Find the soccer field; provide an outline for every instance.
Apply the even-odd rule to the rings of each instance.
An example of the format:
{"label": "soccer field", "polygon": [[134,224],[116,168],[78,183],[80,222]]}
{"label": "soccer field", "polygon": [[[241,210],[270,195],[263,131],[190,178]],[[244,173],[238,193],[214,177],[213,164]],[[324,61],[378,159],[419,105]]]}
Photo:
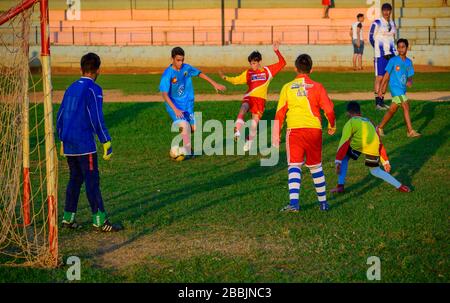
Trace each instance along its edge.
{"label": "soccer field", "polygon": [[[104,90],[114,89],[123,91],[125,95],[148,94],[159,94],[159,83],[162,75],[156,74],[103,74],[98,78],[98,82]],[[321,71],[310,74],[312,79],[323,84],[329,93],[364,92],[369,92],[373,91],[373,73],[360,73],[348,72],[346,73],[326,72]],[[418,72],[414,77],[414,85],[407,91],[411,92],[449,91],[450,76],[450,72]],[[269,93],[279,93],[283,85],[295,78],[295,72],[280,72],[271,82],[269,89]],[[52,75],[53,90],[65,90],[71,83],[79,78],[79,75]],[[205,81],[194,76],[193,81],[196,94],[209,94],[215,92],[213,88]],[[224,94],[243,94],[246,88],[246,85],[235,85],[227,84],[227,90]],[[226,83],[217,74],[211,73],[206,73],[212,78],[220,83]],[[37,91],[42,91],[42,83],[38,82],[36,86]],[[237,75],[240,73],[226,73],[231,76]],[[39,76],[34,77],[36,80]]]}
{"label": "soccer field", "polygon": [[[170,122],[162,103],[104,103],[105,120],[113,139],[114,156],[110,162],[100,160],[101,188],[107,211],[113,221],[122,221],[126,230],[113,234],[98,234],[90,231],[91,215],[83,188],[77,218],[86,227],[80,232],[60,230],[60,251],[64,260],[71,255],[81,258],[81,282],[366,282],[367,257],[378,256],[381,260],[381,282],[449,282],[449,196],[450,181],[448,177],[450,146],[448,138],[450,126],[448,118],[450,102],[414,102],[410,105],[413,125],[423,136],[416,139],[407,138],[402,113],[398,113],[386,128],[384,140],[390,159],[394,176],[415,190],[410,193],[401,193],[370,175],[362,160],[350,162],[346,194],[334,197],[328,194],[331,210],[325,213],[319,211],[310,172],[304,168],[300,202],[303,210],[296,214],[278,212],[288,201],[286,153],[282,144],[278,166],[260,167],[260,156],[202,156],[180,163],[171,160],[168,155],[170,143],[175,134],[170,132]],[[66,281],[67,265],[53,270],[0,266],[0,282],[22,282]],[[338,131],[335,136],[324,135],[323,165],[329,191],[337,182],[334,166],[334,158],[343,125],[346,121],[345,110],[346,102],[335,101]],[[196,104],[196,111],[203,112],[203,119],[233,120],[241,102],[205,102]],[[64,158],[59,158],[59,210],[61,219],[69,170]],[[385,112],[374,111],[373,101],[362,101],[362,112],[377,123]],[[276,102],[269,102],[263,119],[272,120],[275,114]],[[449,83],[441,79],[436,86]],[[107,74],[98,79],[106,82]]]}

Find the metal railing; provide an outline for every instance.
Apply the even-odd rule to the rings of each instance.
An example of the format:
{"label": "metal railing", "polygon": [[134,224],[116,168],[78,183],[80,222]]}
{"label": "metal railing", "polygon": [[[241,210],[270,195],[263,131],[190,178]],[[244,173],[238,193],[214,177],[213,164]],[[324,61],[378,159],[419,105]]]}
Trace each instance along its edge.
{"label": "metal railing", "polygon": [[[189,26],[184,28],[176,26],[122,27],[60,27],[50,27],[50,37],[52,45],[116,45],[120,46],[131,45],[222,45],[222,40],[221,26]],[[267,26],[252,26],[226,27],[225,36],[225,45],[236,44],[266,45],[278,40],[285,44],[301,44],[305,45],[324,44],[350,44],[351,40],[348,33],[348,26],[323,26],[303,25],[295,26],[269,25]],[[441,44],[450,45],[450,27],[401,27],[400,36],[408,39],[412,45],[436,45]],[[40,43],[40,38],[39,26],[33,26],[31,33],[30,45],[36,45]],[[0,28],[1,32],[9,29]]]}

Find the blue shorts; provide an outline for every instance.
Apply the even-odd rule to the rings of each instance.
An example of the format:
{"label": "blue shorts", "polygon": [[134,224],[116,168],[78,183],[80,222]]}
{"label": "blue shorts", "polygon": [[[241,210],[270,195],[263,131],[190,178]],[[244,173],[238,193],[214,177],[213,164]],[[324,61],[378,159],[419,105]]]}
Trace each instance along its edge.
{"label": "blue shorts", "polygon": [[361,40],[360,42],[360,46],[358,49],[357,44],[357,40],[355,39],[353,39],[353,46],[354,54],[360,54],[362,55],[364,51],[364,41]]}
{"label": "blue shorts", "polygon": [[175,123],[177,124],[183,121],[187,121],[190,125],[195,125],[195,118],[193,110],[183,111],[184,116],[182,117],[184,118],[178,118],[173,110],[170,106],[166,105],[166,110],[173,121],[173,123]]}
{"label": "blue shorts", "polygon": [[374,62],[375,76],[384,76],[386,72],[385,70],[387,65],[389,61],[389,56],[381,56],[383,57],[375,58],[374,57]]}

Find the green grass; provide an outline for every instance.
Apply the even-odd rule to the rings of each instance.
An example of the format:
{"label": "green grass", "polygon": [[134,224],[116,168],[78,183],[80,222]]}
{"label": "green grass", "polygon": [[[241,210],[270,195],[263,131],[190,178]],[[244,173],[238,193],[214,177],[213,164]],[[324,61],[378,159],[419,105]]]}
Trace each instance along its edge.
{"label": "green grass", "polygon": [[[86,230],[76,233],[60,229],[60,251],[64,260],[73,254],[82,259],[82,282],[345,282],[366,282],[367,260],[369,256],[380,256],[382,282],[449,282],[449,181],[448,177],[450,145],[448,138],[450,126],[448,115],[450,103],[411,102],[412,125],[424,135],[416,139],[408,139],[400,111],[385,129],[386,135],[384,142],[390,156],[394,176],[415,189],[411,194],[400,193],[370,175],[362,160],[351,162],[347,182],[348,194],[328,198],[332,208],[328,213],[321,213],[316,205],[316,198],[309,171],[304,169],[301,196],[303,211],[297,214],[281,214],[278,210],[288,202],[286,155],[284,145],[280,151],[280,163],[273,167],[260,167],[260,156],[201,156],[193,160],[177,163],[169,159],[168,150],[174,134],[169,131],[170,122],[161,103],[108,103],[104,105],[105,118],[113,139],[114,156],[110,163],[100,160],[101,190],[111,221],[122,221],[127,229],[119,234],[99,235]],[[52,270],[0,266],[0,282],[64,282],[67,266]],[[203,119],[234,119],[240,102],[198,103],[195,110],[203,112]],[[323,163],[329,189],[337,183],[333,162],[339,137],[324,135]],[[64,158],[59,159],[59,213],[63,210],[65,187],[68,180],[68,169]],[[79,204],[78,220],[86,226],[90,224],[90,212],[83,188]],[[363,114],[379,122],[383,113],[373,110],[373,101],[362,102]],[[335,102],[339,134],[345,122],[345,102]],[[269,102],[263,119],[273,119],[276,103]]]}
{"label": "green grass", "polygon": [[[98,77],[98,82],[105,90],[110,89],[118,89],[129,95],[136,94],[159,94],[159,89],[160,75],[145,75],[141,74],[133,75],[119,75],[105,74]],[[373,73],[344,73],[319,72],[311,74],[311,78],[322,83],[329,92],[356,92],[360,91],[364,92],[373,91]],[[411,92],[422,91],[449,91],[450,73],[448,72],[441,73],[417,73],[414,77],[413,87],[407,90]],[[282,72],[274,78],[269,88],[269,92],[274,93],[279,93],[283,85],[295,78],[294,72]],[[79,75],[53,75],[52,80],[54,90],[64,90],[74,81],[78,79]],[[226,94],[233,94],[244,93],[246,90],[246,85],[235,86],[224,81],[214,74],[207,73],[215,80],[226,85],[227,89]],[[207,93],[215,93],[214,89],[204,80],[197,78],[193,78],[193,82],[196,89],[196,94]],[[39,82],[36,90],[41,91],[42,87]]]}

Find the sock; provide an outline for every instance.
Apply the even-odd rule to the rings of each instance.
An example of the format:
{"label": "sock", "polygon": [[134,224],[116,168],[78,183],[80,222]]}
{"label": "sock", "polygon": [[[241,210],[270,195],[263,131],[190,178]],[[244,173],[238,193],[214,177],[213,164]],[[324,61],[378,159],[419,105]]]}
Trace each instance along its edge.
{"label": "sock", "polygon": [[237,121],[236,119],[235,125],[236,131],[239,131],[239,133],[242,126],[242,125],[246,124],[245,123],[243,119],[244,117],[242,116],[241,118],[241,115],[239,115]]}
{"label": "sock", "polygon": [[321,165],[316,166],[310,168],[310,169],[315,187],[318,200],[321,203],[325,203],[327,202],[326,197],[326,186],[324,174]]}
{"label": "sock", "polygon": [[299,209],[299,197],[301,182],[301,167],[297,166],[290,165],[288,168],[288,181],[289,191],[290,205],[295,208]]}
{"label": "sock", "polygon": [[182,134],[183,146],[185,149],[188,155],[191,153],[191,145],[190,132],[185,133],[184,131]]}
{"label": "sock", "polygon": [[345,156],[341,163],[341,168],[340,173],[338,177],[338,184],[340,185],[344,185],[345,183],[346,176],[348,167],[349,160],[349,156]]}
{"label": "sock", "polygon": [[106,220],[106,213],[101,211],[100,211],[95,214],[93,214],[93,225],[98,226],[102,226]]}
{"label": "sock", "polygon": [[257,128],[259,120],[258,118],[258,120],[252,119],[251,122],[251,126],[249,136],[249,141],[253,141],[253,140],[255,137],[257,132]]}
{"label": "sock", "polygon": [[375,97],[375,101],[377,105],[380,103],[380,98],[378,97],[378,93],[376,92],[374,92]]}
{"label": "sock", "polygon": [[376,168],[370,168],[370,173],[374,176],[379,178],[392,185],[396,188],[398,189],[401,185],[402,184],[391,175],[379,167],[374,167]]}
{"label": "sock", "polygon": [[63,221],[71,223],[73,223],[75,219],[75,214],[74,212],[70,212],[64,211],[63,220]]}

